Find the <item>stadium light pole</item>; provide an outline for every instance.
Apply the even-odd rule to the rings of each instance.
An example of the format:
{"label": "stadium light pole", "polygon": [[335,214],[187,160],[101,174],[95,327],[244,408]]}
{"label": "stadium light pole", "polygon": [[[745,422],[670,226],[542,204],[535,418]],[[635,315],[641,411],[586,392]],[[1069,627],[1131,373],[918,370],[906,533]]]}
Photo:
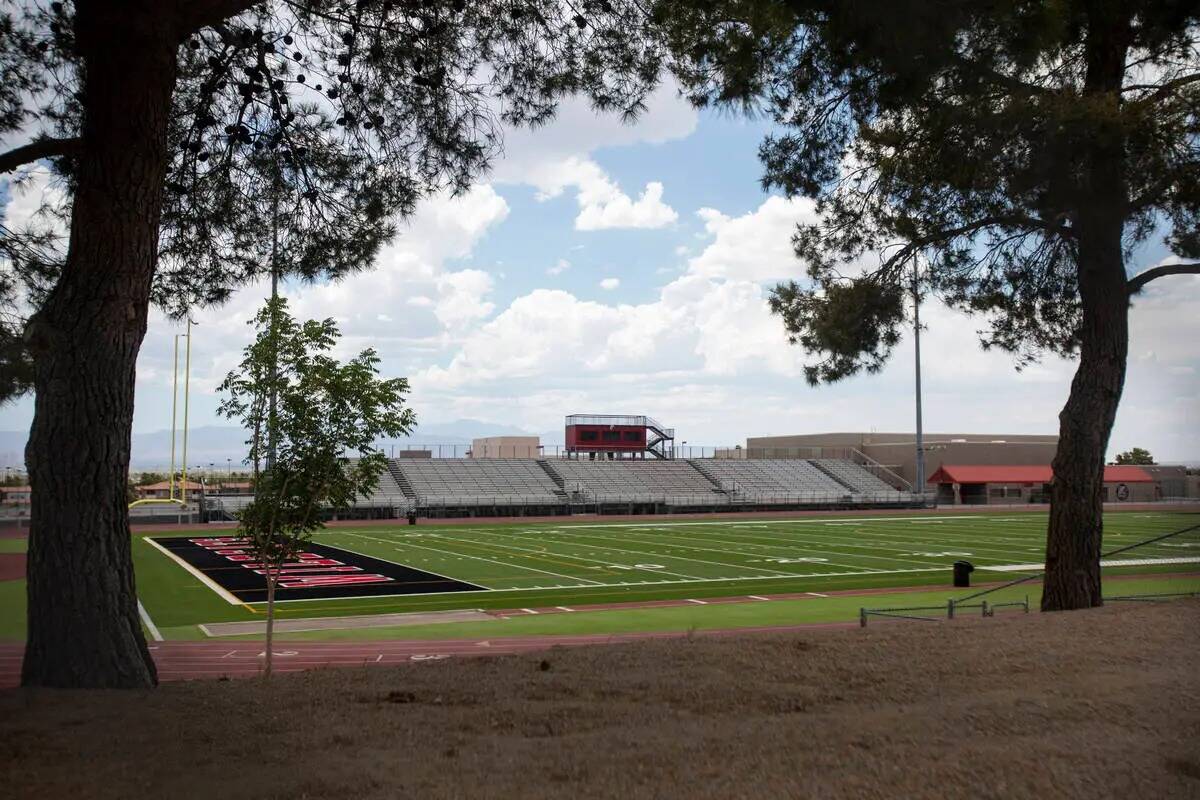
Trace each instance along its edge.
{"label": "stadium light pole", "polygon": [[923,441],[923,420],[922,397],[920,340],[920,316],[919,265],[918,256],[913,257],[913,279],[912,288],[914,307],[915,382],[915,389],[916,457],[915,468],[916,472],[914,488],[923,495],[925,482],[925,459]]}

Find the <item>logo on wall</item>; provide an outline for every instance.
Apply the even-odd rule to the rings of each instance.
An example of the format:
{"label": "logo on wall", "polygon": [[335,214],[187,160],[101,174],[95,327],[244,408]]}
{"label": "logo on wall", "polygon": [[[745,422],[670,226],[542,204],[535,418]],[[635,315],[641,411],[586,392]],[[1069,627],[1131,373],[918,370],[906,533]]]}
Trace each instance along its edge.
{"label": "logo on wall", "polygon": [[1119,501],[1126,501],[1129,497],[1129,488],[1127,484],[1122,483],[1117,485],[1116,496]]}

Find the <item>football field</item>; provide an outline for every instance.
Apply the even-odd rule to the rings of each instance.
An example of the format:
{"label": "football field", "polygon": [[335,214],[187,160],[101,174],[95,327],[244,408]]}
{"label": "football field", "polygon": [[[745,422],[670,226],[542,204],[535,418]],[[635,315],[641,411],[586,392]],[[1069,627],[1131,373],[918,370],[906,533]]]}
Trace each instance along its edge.
{"label": "football field", "polygon": [[[664,516],[641,520],[447,525],[331,527],[315,535],[310,557],[356,576],[347,580],[326,577],[280,594],[279,615],[283,619],[459,609],[517,609],[561,606],[584,611],[590,605],[654,600],[706,598],[907,587],[949,587],[953,561],[967,560],[975,564],[974,583],[1005,581],[1040,569],[1044,548],[1045,512],[942,513],[755,519],[674,520]],[[178,549],[200,543],[217,553],[240,553],[211,530],[134,536],[139,594],[149,615],[160,628],[260,619],[265,605],[247,579],[246,563],[187,562]],[[1105,574],[1200,573],[1200,530],[1118,555],[1106,564]],[[1133,511],[1106,515],[1105,551],[1199,523],[1200,514]]]}

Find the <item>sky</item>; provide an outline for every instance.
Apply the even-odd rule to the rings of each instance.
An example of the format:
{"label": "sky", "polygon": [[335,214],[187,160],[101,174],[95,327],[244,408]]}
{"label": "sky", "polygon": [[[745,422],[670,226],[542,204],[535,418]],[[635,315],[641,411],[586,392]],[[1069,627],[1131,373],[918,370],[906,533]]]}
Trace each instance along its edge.
{"label": "sky", "polygon": [[[386,376],[409,377],[419,423],[442,426],[466,419],[534,432],[561,431],[563,416],[574,413],[649,414],[674,427],[690,445],[729,446],[759,435],[869,430],[912,431],[914,414],[913,337],[906,337],[883,372],[813,389],[803,381],[804,352],[787,344],[781,322],[766,309],[769,288],[781,279],[804,278],[789,241],[796,222],[813,219],[812,203],[762,191],[756,151],[767,127],[760,120],[693,110],[668,87],[655,94],[646,113],[634,126],[594,114],[584,102],[569,102],[549,127],[508,132],[503,159],[465,195],[429,197],[379,256],[374,270],[334,284],[285,286],[294,313],[304,318],[335,317],[343,332],[342,356],[374,346]],[[921,307],[925,427],[926,431],[1005,434],[1057,432],[1057,415],[1067,396],[1075,363],[1051,357],[1018,373],[1011,355],[981,351],[976,333],[984,324],[931,300]],[[1154,281],[1132,307],[1129,378],[1108,454],[1144,446],[1161,461],[1200,460],[1200,277],[1186,276]],[[191,426],[220,425],[216,388],[250,338],[246,322],[265,298],[266,285],[243,288],[227,305],[194,314]],[[154,311],[138,365],[135,434],[170,427],[173,336],[182,328]],[[10,224],[27,214],[46,181],[34,179],[28,189],[8,192],[4,215]],[[33,402],[24,399],[0,409],[0,431],[28,430]],[[1129,268],[1139,272],[1169,255],[1157,242],[1136,253]]]}

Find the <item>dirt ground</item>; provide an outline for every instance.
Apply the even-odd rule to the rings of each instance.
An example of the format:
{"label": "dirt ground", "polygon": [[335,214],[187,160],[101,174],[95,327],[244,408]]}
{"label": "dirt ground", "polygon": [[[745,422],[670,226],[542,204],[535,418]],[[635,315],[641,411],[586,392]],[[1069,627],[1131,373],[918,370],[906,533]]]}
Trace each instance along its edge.
{"label": "dirt ground", "polygon": [[0,796],[7,798],[442,798],[925,798],[1200,798],[1200,601],[1111,607],[1095,611],[935,623],[882,622],[869,628],[651,642],[506,657],[451,660],[388,668],[319,671],[259,680],[174,683],[149,692],[66,692],[11,690],[0,692]]}
{"label": "dirt ground", "polygon": [[0,581],[16,580],[25,578],[26,572],[26,554],[22,553],[0,553]]}

